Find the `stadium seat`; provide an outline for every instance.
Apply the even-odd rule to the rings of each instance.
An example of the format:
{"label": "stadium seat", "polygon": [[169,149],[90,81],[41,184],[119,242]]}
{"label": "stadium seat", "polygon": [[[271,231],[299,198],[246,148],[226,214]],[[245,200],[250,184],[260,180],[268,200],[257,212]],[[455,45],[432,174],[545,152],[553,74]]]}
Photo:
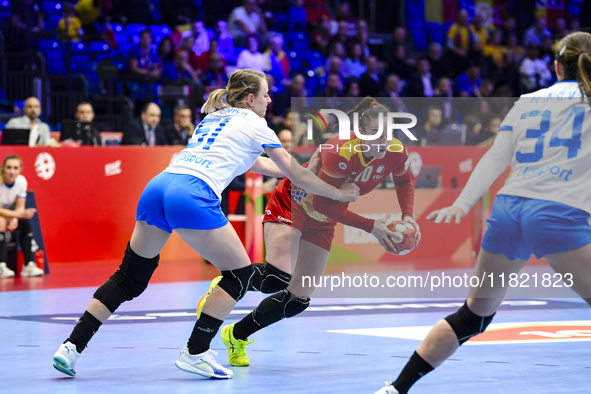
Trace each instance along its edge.
{"label": "stadium seat", "polygon": [[309,50],[307,51],[306,51],[304,56],[305,60],[305,63],[307,63],[307,68],[310,69],[316,69],[317,67],[324,66],[326,61],[326,60],[322,54],[319,51]]}
{"label": "stadium seat", "polygon": [[63,7],[61,3],[62,2],[54,1],[43,1],[42,4],[42,9],[44,13],[48,16],[58,15],[61,17],[63,14]]}
{"label": "stadium seat", "polygon": [[[111,28],[116,37],[123,36],[127,36],[127,33],[124,27],[121,23],[111,23]],[[105,28],[106,30],[106,25]]]}
{"label": "stadium seat", "polygon": [[151,32],[153,36],[153,42],[155,43],[159,43],[164,37],[169,36],[173,33],[169,26],[163,25],[151,25],[149,29]]}
{"label": "stadium seat", "polygon": [[62,44],[56,40],[46,39],[42,39],[37,42],[39,52],[40,52],[44,55],[46,59],[47,69],[48,74],[65,74],[66,72],[64,60],[64,48]]}
{"label": "stadium seat", "polygon": [[92,41],[88,43],[88,49],[93,52],[105,52],[109,51],[109,46],[106,42],[98,41]]}
{"label": "stadium seat", "polygon": [[429,42],[436,42],[442,45],[444,45],[445,37],[445,33],[442,25],[436,22],[427,22],[427,31]]}
{"label": "stadium seat", "polygon": [[304,58],[302,54],[302,52],[290,51],[288,53],[289,58],[290,66],[293,70],[301,70],[303,67],[303,62]]}
{"label": "stadium seat", "polygon": [[289,49],[300,50],[305,50],[309,48],[310,42],[309,38],[305,33],[301,32],[289,32],[287,35],[287,46]]}
{"label": "stadium seat", "polygon": [[76,73],[89,74],[92,69],[92,64],[90,55],[86,54],[77,53],[72,55],[71,60],[71,67],[72,73]]}
{"label": "stadium seat", "polygon": [[414,40],[414,49],[418,51],[422,51],[427,50],[428,46],[428,39],[426,30],[421,26],[411,28],[409,25],[409,30]]}
{"label": "stadium seat", "polygon": [[147,26],[143,24],[129,24],[126,26],[126,30],[129,38],[129,41],[135,44],[136,44],[140,42],[140,33],[147,28]]}
{"label": "stadium seat", "polygon": [[81,42],[74,42],[70,45],[72,45],[72,52],[75,53],[79,52],[83,52],[87,51],[87,47]]}
{"label": "stadium seat", "polygon": [[9,22],[10,20],[12,15],[11,8],[11,3],[7,0],[0,0],[0,26],[2,26],[6,23],[11,23]]}
{"label": "stadium seat", "polygon": [[47,18],[46,21],[44,29],[46,30],[55,31],[57,28],[62,17],[61,15],[52,15]]}

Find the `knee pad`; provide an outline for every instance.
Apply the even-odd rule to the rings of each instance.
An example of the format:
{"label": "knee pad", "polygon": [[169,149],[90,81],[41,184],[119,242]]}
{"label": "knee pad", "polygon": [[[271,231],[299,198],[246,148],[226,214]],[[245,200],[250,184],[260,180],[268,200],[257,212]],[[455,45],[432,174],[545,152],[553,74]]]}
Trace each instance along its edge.
{"label": "knee pad", "polygon": [[290,282],[292,275],[281,270],[269,263],[264,264],[258,263],[253,265],[255,275],[251,287],[252,290],[259,291],[266,294],[272,294],[286,289]]}
{"label": "knee pad", "polygon": [[246,267],[235,270],[222,271],[222,278],[218,284],[221,288],[238,302],[244,296],[251,286],[251,283],[255,273],[251,264]]}
{"label": "knee pad", "polygon": [[469,309],[466,301],[463,306],[455,313],[448,316],[444,319],[450,324],[457,337],[460,345],[461,345],[472,337],[485,331],[488,326],[491,322],[495,314],[486,317],[482,317],[475,314]]}
{"label": "knee pad", "polygon": [[107,282],[97,289],[93,296],[107,307],[113,313],[124,301],[129,301],[138,296],[146,289],[153,273],[158,266],[160,256],[158,255],[151,259],[144,258],[138,255],[133,251],[128,243],[123,260],[118,270],[110,278]]}
{"label": "knee pad", "polygon": [[264,314],[271,313],[282,319],[283,318],[291,318],[303,312],[309,306],[310,298],[306,297],[294,297],[287,289],[270,296],[263,300],[257,309],[257,315],[260,313]]}

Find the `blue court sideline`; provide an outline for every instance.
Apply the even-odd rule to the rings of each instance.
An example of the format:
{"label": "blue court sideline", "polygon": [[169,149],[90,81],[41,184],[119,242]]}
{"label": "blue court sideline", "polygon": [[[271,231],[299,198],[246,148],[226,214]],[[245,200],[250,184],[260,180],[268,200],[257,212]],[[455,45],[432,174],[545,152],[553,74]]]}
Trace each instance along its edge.
{"label": "blue court sideline", "polygon": [[[372,394],[387,380],[391,381],[405,364],[429,326],[456,309],[463,300],[345,299],[315,299],[304,315],[277,324],[252,336],[257,341],[247,348],[252,365],[246,368],[233,368],[234,379],[227,381],[209,381],[176,369],[174,362],[189,335],[195,320],[194,306],[210,282],[152,284],[140,298],[122,305],[114,318],[105,323],[78,361],[76,379],[69,378],[53,369],[51,357],[91,299],[96,287],[6,292],[0,293],[0,366],[3,372],[0,382],[0,392],[5,393],[247,393],[349,393]],[[591,310],[580,300],[556,299],[552,300],[508,300],[494,319],[492,340],[480,345],[465,345],[447,362],[415,385],[410,393],[500,393],[588,393],[591,380],[591,363],[589,356],[591,333]],[[263,295],[249,293],[237,306],[227,321],[236,321],[260,301]],[[211,347],[219,352],[218,361],[227,366],[227,354],[218,334]]]}

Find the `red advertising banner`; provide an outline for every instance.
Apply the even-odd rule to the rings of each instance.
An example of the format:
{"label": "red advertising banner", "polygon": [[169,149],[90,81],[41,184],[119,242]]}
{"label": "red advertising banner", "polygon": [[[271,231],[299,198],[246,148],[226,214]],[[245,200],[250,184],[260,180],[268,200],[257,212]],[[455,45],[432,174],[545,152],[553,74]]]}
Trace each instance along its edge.
{"label": "red advertising banner", "polygon": [[[120,259],[133,230],[136,206],[143,189],[150,179],[166,168],[180,151],[182,147],[43,148],[0,146],[0,158],[15,154],[24,159],[23,175],[27,178],[30,190],[34,190],[49,263],[56,262],[75,262]],[[462,262],[473,248],[473,221],[467,220],[459,226],[449,227],[436,226],[423,219],[430,210],[450,205],[466,183],[472,170],[487,149],[473,147],[414,147],[410,149],[413,173],[419,172],[422,166],[441,166],[441,189],[417,189],[416,208],[424,239],[416,250],[404,257],[384,255],[379,244],[364,241],[367,235],[357,234],[354,230],[338,226],[331,261],[340,262],[356,257],[358,262],[373,260],[387,263],[391,257],[400,262],[404,259],[436,259],[442,257]],[[379,215],[397,211],[395,192],[391,190],[377,190],[352,205],[352,210],[362,214]],[[199,257],[174,234],[162,253],[162,260],[191,260]],[[384,192],[392,203],[390,207],[382,207],[372,199],[384,199]],[[505,178],[498,180],[491,190],[497,191]],[[258,251],[263,246],[248,245]],[[249,197],[254,201],[258,200],[256,193]]]}

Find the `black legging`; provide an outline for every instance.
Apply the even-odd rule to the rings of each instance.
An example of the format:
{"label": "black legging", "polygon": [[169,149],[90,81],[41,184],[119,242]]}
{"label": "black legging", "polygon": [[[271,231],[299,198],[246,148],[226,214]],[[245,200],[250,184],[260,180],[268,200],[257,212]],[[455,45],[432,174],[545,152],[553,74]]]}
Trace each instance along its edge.
{"label": "black legging", "polygon": [[[25,264],[31,261],[33,261],[32,244],[33,235],[31,225],[29,219],[19,219],[19,224],[16,230],[19,234],[19,242],[23,253]],[[7,256],[6,243],[5,232],[0,232],[0,262],[7,262]]]}

